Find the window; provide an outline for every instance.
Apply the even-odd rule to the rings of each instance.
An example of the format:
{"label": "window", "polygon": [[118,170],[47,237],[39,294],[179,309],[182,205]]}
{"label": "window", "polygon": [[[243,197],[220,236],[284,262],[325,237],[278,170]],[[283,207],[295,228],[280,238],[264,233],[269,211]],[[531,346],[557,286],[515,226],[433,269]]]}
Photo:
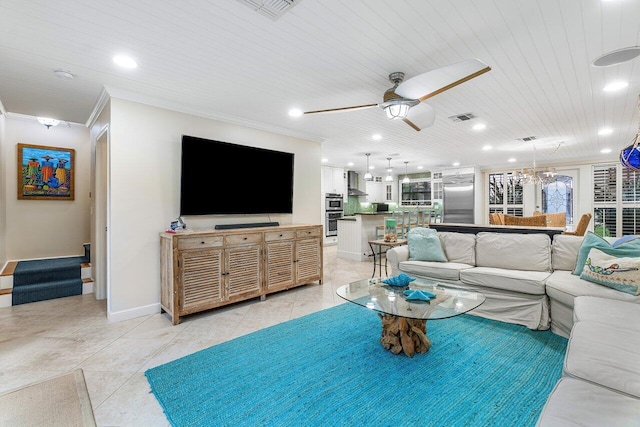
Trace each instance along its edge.
{"label": "window", "polygon": [[566,223],[573,224],[573,196],[574,192],[573,185],[573,178],[565,175],[556,175],[553,179],[542,186],[542,213],[549,213],[566,212]]}
{"label": "window", "polygon": [[384,200],[393,200],[392,195],[392,186],[391,184],[387,184],[386,187],[386,199]]}
{"label": "window", "polygon": [[495,173],[489,175],[489,187],[488,191],[489,203],[489,213],[504,213],[517,216],[523,216],[523,188],[521,184],[517,183],[510,172],[508,173]]}
{"label": "window", "polygon": [[619,237],[623,235],[640,234],[640,173],[623,167],[619,165],[599,165],[593,167],[594,233],[601,236],[608,236]]}

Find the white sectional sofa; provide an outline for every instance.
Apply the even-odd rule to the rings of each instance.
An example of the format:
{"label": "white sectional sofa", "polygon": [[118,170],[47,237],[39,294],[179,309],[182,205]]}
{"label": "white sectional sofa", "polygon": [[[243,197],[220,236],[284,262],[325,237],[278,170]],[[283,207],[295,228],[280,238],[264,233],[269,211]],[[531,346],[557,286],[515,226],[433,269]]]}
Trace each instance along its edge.
{"label": "white sectional sofa", "polygon": [[635,303],[602,297],[580,296],[574,299],[573,308],[574,323],[572,327],[565,358],[562,376],[549,396],[537,423],[537,427],[592,426],[640,426],[640,332],[640,306]]}
{"label": "white sectional sofa", "polygon": [[410,260],[409,246],[398,246],[387,251],[387,258],[394,276],[403,272],[409,275],[427,278],[482,292],[487,298],[486,302],[470,313],[492,319],[523,325],[531,329],[545,330],[549,328],[558,335],[568,337],[573,324],[573,306],[575,298],[582,295],[600,297],[640,304],[640,297],[589,282],[572,274],[584,236],[554,235],[553,241],[545,234],[529,234],[482,232],[474,234],[447,232],[438,232],[437,234],[448,262]]}

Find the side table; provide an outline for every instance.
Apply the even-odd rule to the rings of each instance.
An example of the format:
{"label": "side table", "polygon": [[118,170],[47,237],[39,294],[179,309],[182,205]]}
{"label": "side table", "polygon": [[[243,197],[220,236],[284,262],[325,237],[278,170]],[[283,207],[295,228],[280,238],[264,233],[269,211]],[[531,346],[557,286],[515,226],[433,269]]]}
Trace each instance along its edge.
{"label": "side table", "polygon": [[[373,254],[374,260],[374,266],[373,271],[372,278],[375,277],[376,267],[377,265],[379,272],[379,277],[382,277],[382,249],[386,247],[385,251],[390,248],[407,244],[407,239],[398,239],[395,241],[386,241],[382,239],[378,240],[374,240],[368,241]],[[385,275],[388,275],[387,270],[387,261],[385,255],[384,269],[385,267]],[[376,260],[376,253],[375,246],[377,246],[378,250]]]}

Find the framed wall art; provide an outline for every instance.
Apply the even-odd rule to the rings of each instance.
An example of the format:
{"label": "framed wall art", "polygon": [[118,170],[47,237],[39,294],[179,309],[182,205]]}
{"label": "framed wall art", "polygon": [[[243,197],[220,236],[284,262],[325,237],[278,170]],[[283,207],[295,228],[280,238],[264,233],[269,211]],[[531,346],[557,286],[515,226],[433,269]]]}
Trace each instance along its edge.
{"label": "framed wall art", "polygon": [[18,200],[74,200],[74,183],[75,149],[34,145],[19,143],[18,148],[17,180],[18,188]]}

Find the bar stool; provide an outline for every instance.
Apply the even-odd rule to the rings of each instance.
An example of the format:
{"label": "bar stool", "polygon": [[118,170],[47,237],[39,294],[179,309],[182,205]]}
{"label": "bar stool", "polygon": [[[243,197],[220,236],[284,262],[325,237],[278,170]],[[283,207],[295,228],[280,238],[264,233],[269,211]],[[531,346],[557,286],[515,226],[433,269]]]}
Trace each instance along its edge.
{"label": "bar stool", "polygon": [[396,219],[397,238],[401,238],[404,239],[408,230],[406,230],[405,216],[405,212],[403,211],[396,211],[392,212],[392,217]]}

